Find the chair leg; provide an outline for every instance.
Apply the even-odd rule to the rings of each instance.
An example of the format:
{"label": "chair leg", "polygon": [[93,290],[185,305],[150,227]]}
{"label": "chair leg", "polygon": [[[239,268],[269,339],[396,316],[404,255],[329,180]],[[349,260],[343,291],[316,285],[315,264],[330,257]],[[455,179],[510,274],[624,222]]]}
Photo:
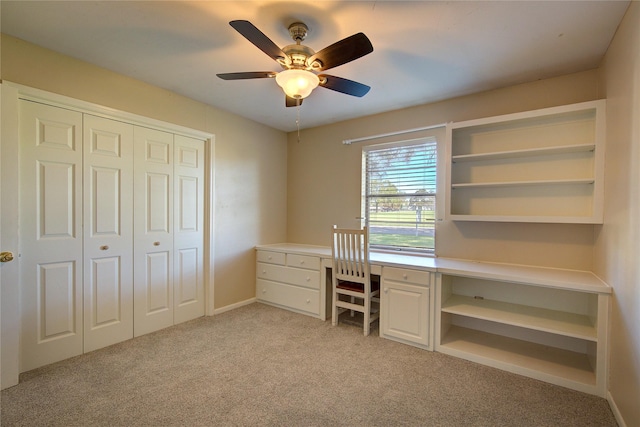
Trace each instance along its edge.
{"label": "chair leg", "polygon": [[338,296],[336,291],[335,284],[333,285],[332,308],[332,324],[333,326],[337,326],[338,320],[338,315],[337,310],[336,303]]}
{"label": "chair leg", "polygon": [[[353,317],[355,316],[355,312],[354,310],[350,310],[350,314],[352,318]],[[355,299],[357,299],[353,296],[351,296],[351,303],[354,304],[355,304]]]}
{"label": "chair leg", "polygon": [[370,327],[371,305],[371,299],[369,298],[365,298],[364,301],[364,336],[368,336],[370,332]]}

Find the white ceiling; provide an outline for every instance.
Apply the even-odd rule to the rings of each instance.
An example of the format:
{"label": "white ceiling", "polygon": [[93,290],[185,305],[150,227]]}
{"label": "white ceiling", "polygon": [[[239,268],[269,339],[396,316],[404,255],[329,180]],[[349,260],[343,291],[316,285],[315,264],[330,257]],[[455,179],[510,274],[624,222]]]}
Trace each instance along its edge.
{"label": "white ceiling", "polygon": [[273,79],[224,81],[216,77],[216,73],[248,71],[280,71],[276,63],[227,24],[236,19],[249,20],[280,47],[293,43],[287,31],[288,24],[298,21],[306,23],[310,30],[304,44],[317,51],[357,32],[364,32],[375,46],[372,54],[325,72],[372,86],[366,97],[357,98],[322,88],[316,89],[300,108],[300,126],[306,128],[520,83],[594,68],[598,66],[628,6],[629,1],[452,1],[234,1],[1,1],[1,32],[169,90],[285,131],[296,129],[296,108],[285,108],[283,94]]}

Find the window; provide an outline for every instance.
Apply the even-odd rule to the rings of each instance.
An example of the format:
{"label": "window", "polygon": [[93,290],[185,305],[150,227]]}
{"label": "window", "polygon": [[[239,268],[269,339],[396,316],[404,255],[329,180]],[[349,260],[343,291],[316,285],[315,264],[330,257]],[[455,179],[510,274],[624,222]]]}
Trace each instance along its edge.
{"label": "window", "polygon": [[370,146],[363,149],[363,206],[365,222],[369,229],[369,239],[371,248],[381,250],[408,251],[433,254],[435,249],[436,180],[437,162],[437,144],[435,138],[430,137],[412,141]]}

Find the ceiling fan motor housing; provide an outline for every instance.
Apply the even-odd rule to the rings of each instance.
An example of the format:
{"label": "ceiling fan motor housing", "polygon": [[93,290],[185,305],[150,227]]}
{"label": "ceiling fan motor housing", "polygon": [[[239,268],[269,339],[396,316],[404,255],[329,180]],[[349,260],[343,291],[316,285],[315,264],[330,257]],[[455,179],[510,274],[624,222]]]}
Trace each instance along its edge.
{"label": "ceiling fan motor housing", "polygon": [[308,70],[316,68],[311,64],[307,64],[307,59],[316,53],[314,50],[304,45],[298,44],[294,44],[283,47],[282,50],[287,56],[281,65],[285,68],[296,69],[303,69]]}
{"label": "ceiling fan motor housing", "polygon": [[308,32],[308,28],[303,22],[296,22],[287,27],[292,38],[297,43],[283,47],[282,51],[288,56],[278,61],[283,68],[288,69],[295,69],[312,70],[321,68],[321,64],[320,61],[315,61],[310,64],[307,61],[308,58],[315,55],[315,51],[307,46],[300,44],[305,39]]}

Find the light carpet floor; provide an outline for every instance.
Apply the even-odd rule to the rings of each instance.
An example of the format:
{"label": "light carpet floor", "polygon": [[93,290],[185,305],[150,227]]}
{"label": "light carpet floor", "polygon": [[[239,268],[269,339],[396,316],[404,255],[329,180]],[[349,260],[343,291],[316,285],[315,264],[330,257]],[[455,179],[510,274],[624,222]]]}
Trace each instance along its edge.
{"label": "light carpet floor", "polygon": [[1,426],[463,426],[616,426],[616,421],[604,399],[505,372],[438,353],[426,351],[378,337],[377,327],[368,338],[363,336],[361,328],[343,323],[336,327],[327,322],[257,303],[216,316],[199,319],[22,374],[20,384],[1,392]]}

